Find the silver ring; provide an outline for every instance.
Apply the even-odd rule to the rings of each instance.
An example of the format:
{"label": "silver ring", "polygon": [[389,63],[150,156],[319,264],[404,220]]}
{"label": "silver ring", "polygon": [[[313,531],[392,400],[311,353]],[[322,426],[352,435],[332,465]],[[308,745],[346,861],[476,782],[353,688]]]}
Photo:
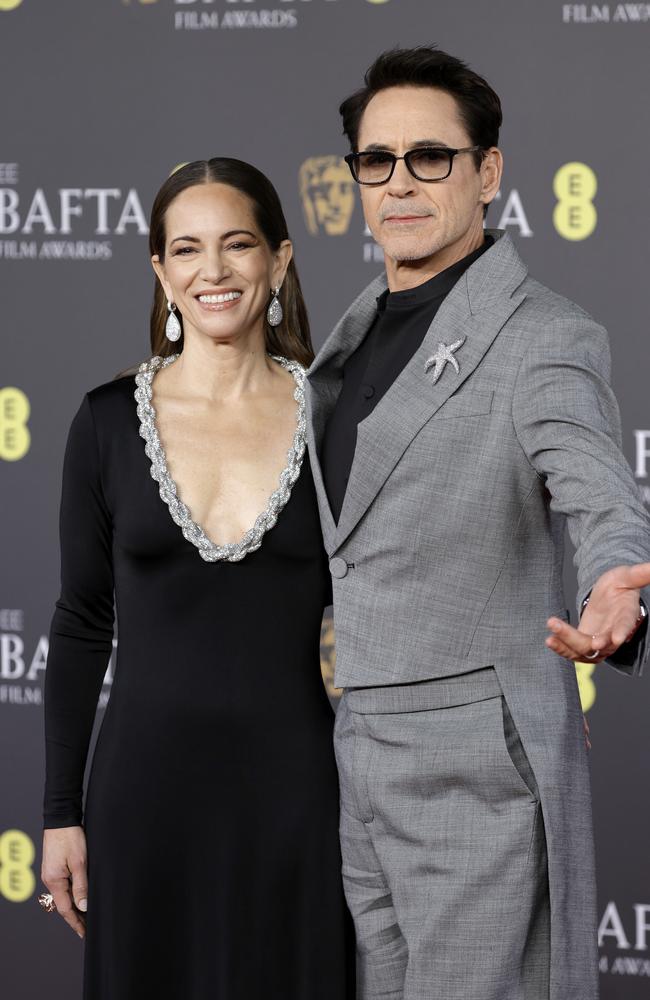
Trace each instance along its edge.
{"label": "silver ring", "polygon": [[601,654],[601,650],[597,650],[590,654],[585,654],[585,659],[588,660],[592,661],[597,659],[600,655]]}

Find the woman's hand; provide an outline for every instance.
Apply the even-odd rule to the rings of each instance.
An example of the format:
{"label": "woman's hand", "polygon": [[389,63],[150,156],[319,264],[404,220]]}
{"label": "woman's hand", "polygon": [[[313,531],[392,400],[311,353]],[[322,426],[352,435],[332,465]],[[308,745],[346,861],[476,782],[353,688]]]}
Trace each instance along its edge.
{"label": "woman's hand", "polygon": [[86,840],[82,826],[74,826],[57,829],[48,829],[44,831],[41,879],[53,897],[57,911],[77,934],[83,939],[85,935],[85,913],[87,909],[87,887]]}

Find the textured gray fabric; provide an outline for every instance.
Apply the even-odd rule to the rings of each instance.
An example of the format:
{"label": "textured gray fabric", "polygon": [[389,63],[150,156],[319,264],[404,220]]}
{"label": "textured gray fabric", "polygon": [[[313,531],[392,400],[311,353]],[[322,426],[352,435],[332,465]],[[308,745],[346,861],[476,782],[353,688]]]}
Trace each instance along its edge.
{"label": "textured gray fabric", "polygon": [[[355,691],[345,692],[336,722],[335,741],[341,781],[341,828],[344,886],[358,933],[358,1000],[545,1000],[549,997],[550,950],[547,864],[544,829],[535,780],[492,669],[472,675],[475,700],[464,704],[458,699],[470,696],[471,685],[461,683],[456,697],[450,689],[458,678],[402,687],[384,688],[354,702]],[[351,708],[356,703],[370,706],[368,712]],[[418,693],[422,707],[411,710]]]}
{"label": "textured gray fabric", "polygon": [[[648,519],[632,474],[620,450],[619,410],[609,385],[608,335],[582,309],[530,279],[509,237],[491,231],[497,241],[461,278],[443,303],[419,349],[370,416],[359,425],[357,447],[339,523],[334,524],[318,467],[316,474],[327,551],[355,566],[343,579],[334,579],[337,639],[336,683],[340,687],[407,682],[482,667],[525,638],[527,648],[538,643],[546,618],[566,609],[562,588],[562,542],[565,517],[574,543],[581,600],[605,570],[619,564],[646,561],[650,556]],[[386,279],[380,277],[363,292],[335,329],[309,371],[310,443],[315,458],[326,419],[340,391],[342,366],[366,333]],[[448,365],[435,386],[424,366],[441,341],[449,344],[465,336],[467,340],[456,352],[460,373]],[[638,670],[646,651],[643,646],[633,667]]]}
{"label": "textured gray fabric", "polygon": [[[618,408],[609,385],[609,352],[606,332],[578,307],[532,280],[509,237],[492,230],[496,242],[461,278],[440,308],[420,348],[370,416],[360,424],[356,452],[338,526],[332,519],[318,461],[319,442],[340,390],[344,362],[359,344],[374,317],[376,296],[385,288],[385,277],[378,278],[355,300],[322,349],[309,371],[308,436],[326,546],[332,562],[337,660],[336,684],[346,688],[398,685],[459,675],[493,665],[538,785],[546,832],[552,921],[550,1000],[593,1000],[598,994],[594,870],[589,780],[581,714],[574,667],[545,648],[546,620],[550,614],[567,615],[562,587],[563,531],[566,519],[575,549],[581,600],[604,571],[617,564],[650,561],[650,523],[621,450]],[[460,372],[447,365],[435,386],[424,365],[441,343],[467,338],[456,354]],[[630,659],[612,657],[611,664],[629,673],[639,672],[646,655],[644,640]],[[408,785],[411,773],[392,776]],[[385,753],[383,766],[391,770],[391,753]],[[406,863],[400,854],[390,864]]]}

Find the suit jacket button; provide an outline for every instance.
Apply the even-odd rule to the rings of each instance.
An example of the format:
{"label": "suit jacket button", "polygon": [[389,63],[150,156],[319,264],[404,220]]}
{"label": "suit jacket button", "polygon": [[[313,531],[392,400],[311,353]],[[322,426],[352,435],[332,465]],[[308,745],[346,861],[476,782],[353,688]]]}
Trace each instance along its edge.
{"label": "suit jacket button", "polygon": [[341,579],[345,577],[348,571],[348,567],[347,563],[343,558],[335,557],[329,561],[329,568],[332,576],[336,578]]}

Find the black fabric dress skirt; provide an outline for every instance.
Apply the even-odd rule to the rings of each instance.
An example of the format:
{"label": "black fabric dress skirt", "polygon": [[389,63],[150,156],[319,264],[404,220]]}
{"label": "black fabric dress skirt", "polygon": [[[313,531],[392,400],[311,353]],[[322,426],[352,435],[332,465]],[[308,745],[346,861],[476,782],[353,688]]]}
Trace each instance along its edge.
{"label": "black fabric dress skirt", "polygon": [[313,484],[307,455],[286,506],[258,549],[237,563],[207,563],[175,524],[152,479],[135,411],[133,378],[125,378],[89,393],[74,421],[66,455],[62,509],[62,591],[52,626],[46,695],[47,764],[46,826],[67,826],[81,821],[81,778],[94,710],[112,640],[114,592],[119,636],[115,676],[92,763],[83,821],[87,835],[89,884],[84,981],[84,1000],[350,1000],[354,995],[352,930],[342,891],[338,837],[338,785],[332,746],[333,714],[318,670],[320,624],[329,586]]}

